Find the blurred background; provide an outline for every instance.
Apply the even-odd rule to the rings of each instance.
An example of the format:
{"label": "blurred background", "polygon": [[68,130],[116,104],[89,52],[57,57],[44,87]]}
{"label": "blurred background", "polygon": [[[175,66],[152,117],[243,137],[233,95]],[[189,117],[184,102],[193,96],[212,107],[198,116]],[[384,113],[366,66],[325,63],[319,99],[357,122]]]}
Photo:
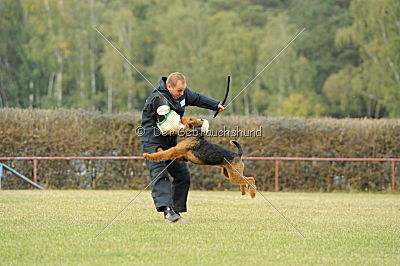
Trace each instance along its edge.
{"label": "blurred background", "polygon": [[400,6],[398,0],[235,0],[179,1],[143,0],[0,0],[0,107],[37,108],[77,108],[112,113],[140,110],[152,88],[96,31],[95,26],[142,72],[153,85],[157,85],[160,77],[174,71],[185,73],[190,88],[217,99],[223,99],[227,74],[233,76],[231,100],[305,27],[304,32],[242,93],[225,109],[228,114],[243,115],[292,116],[309,117],[364,117],[375,118],[400,116]]}

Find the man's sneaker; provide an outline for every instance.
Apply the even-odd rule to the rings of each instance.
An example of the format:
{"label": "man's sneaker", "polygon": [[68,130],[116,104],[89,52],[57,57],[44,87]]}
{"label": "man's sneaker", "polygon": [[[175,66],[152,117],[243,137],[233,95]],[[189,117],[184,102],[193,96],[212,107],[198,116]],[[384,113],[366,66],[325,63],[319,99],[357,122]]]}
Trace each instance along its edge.
{"label": "man's sneaker", "polygon": [[168,221],[172,223],[174,223],[181,219],[182,219],[182,217],[170,207],[166,207],[166,209],[164,211],[164,218]]}

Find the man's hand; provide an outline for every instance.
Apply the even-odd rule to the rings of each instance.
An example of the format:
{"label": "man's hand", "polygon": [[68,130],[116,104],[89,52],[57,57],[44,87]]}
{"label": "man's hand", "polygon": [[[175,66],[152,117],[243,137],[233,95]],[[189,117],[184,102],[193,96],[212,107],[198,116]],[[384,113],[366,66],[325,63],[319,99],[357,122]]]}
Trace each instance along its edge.
{"label": "man's hand", "polygon": [[225,107],[224,109],[224,105],[223,107],[220,103],[218,106],[218,112],[220,112],[224,111]]}

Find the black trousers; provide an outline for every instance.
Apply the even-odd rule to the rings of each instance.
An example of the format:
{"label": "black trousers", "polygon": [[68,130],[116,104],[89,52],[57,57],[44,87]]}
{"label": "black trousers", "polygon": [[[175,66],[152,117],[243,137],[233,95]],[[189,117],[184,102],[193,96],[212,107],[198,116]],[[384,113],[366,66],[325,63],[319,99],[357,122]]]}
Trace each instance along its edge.
{"label": "black trousers", "polygon": [[[158,162],[146,160],[146,164],[150,172],[151,179],[153,183],[152,186],[152,197],[157,211],[162,212],[166,206],[171,206],[178,212],[187,212],[187,200],[190,184],[190,172],[187,163],[175,161],[171,162],[170,160],[166,161]],[[158,147],[162,147],[163,149],[167,149],[175,145],[165,145],[149,143],[142,143],[143,152],[148,153],[155,153]],[[168,174],[172,175],[173,181],[171,182]]]}

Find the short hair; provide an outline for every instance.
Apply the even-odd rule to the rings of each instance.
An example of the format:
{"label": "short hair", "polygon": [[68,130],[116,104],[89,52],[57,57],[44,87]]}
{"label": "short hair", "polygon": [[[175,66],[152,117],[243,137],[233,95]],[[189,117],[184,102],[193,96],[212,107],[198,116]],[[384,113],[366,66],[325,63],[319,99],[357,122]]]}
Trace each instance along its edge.
{"label": "short hair", "polygon": [[174,88],[179,80],[186,82],[185,76],[182,73],[178,72],[174,72],[168,75],[166,82],[167,86],[169,84]]}

